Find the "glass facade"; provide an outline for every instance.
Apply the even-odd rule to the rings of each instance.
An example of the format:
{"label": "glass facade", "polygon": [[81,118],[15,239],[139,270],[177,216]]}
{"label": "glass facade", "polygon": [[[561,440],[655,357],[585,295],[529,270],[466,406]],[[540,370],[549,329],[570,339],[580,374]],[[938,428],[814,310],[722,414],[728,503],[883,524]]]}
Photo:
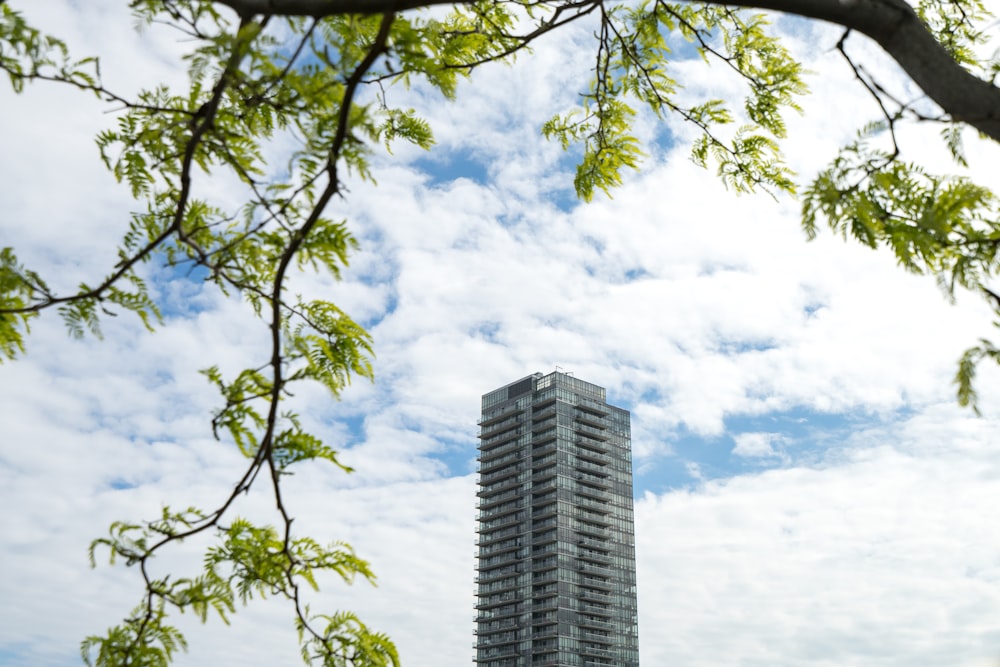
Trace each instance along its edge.
{"label": "glass facade", "polygon": [[639,667],[630,427],[629,412],[607,404],[604,388],[558,372],[547,375],[535,374],[483,395],[480,421],[476,649],[477,667]]}

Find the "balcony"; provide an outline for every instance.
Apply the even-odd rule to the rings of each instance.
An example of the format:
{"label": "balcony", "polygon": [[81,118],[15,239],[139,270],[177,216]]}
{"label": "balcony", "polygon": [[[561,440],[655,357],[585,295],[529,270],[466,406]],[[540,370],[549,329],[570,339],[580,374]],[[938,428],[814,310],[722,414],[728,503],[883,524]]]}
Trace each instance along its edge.
{"label": "balcony", "polygon": [[575,486],[575,493],[579,496],[585,496],[607,502],[611,500],[611,495],[606,489],[608,485],[602,485],[602,488],[598,488],[581,484]]}
{"label": "balcony", "polygon": [[558,508],[558,504],[554,501],[540,507],[534,507],[532,513],[532,519],[538,519],[550,517],[556,515]]}
{"label": "balcony", "polygon": [[602,575],[606,577],[613,576],[614,572],[613,570],[607,567],[587,562],[579,562],[576,569],[581,572]]}
{"label": "balcony", "polygon": [[577,583],[583,587],[589,587],[603,591],[610,591],[614,588],[613,584],[606,580],[592,577],[581,577]]}
{"label": "balcony", "polygon": [[582,447],[577,447],[576,456],[579,458],[583,458],[594,462],[606,464],[612,463],[612,458],[605,453],[596,451]]}
{"label": "balcony", "polygon": [[584,423],[578,421],[573,427],[576,432],[599,441],[607,441],[608,437],[603,429],[596,428]]}
{"label": "balcony", "polygon": [[512,504],[505,506],[502,504],[489,509],[481,510],[476,517],[480,522],[498,518],[510,513],[516,511],[525,507],[525,502],[515,500],[513,501],[507,501]]}
{"label": "balcony", "polygon": [[480,500],[476,504],[476,509],[483,510],[501,503],[505,501],[521,497],[523,495],[517,490],[510,490],[495,495],[489,494],[491,495],[487,498],[480,496]]}
{"label": "balcony", "polygon": [[606,514],[610,513],[611,509],[608,501],[595,500],[588,498],[577,498],[574,502],[578,507],[587,508],[591,510]]}
{"label": "balcony", "polygon": [[603,477],[589,472],[577,471],[575,477],[578,481],[605,489],[610,488],[609,483],[606,476]]}
{"label": "balcony", "polygon": [[554,582],[558,582],[558,569],[553,569],[539,573],[535,573],[531,584],[545,584]]}
{"label": "balcony", "polygon": [[549,431],[544,431],[539,434],[535,434],[533,438],[533,444],[537,445],[550,442],[555,441],[557,437],[557,433],[555,428],[553,428]]}
{"label": "balcony", "polygon": [[482,419],[477,422],[480,427],[487,427],[509,418],[518,416],[523,414],[524,410],[523,408],[516,408],[512,409],[506,410],[498,414],[486,419]]}
{"label": "balcony", "polygon": [[574,465],[577,470],[589,471],[589,474],[599,476],[605,478],[610,477],[610,469],[606,466],[589,462],[578,458]]}
{"label": "balcony", "polygon": [[493,594],[485,596],[485,600],[481,598],[475,606],[476,609],[486,609],[491,607],[502,606],[519,600],[520,596],[513,593],[503,593],[501,594]]}
{"label": "balcony", "polygon": [[480,586],[477,591],[477,595],[480,599],[499,594],[505,594],[506,592],[513,591],[521,586],[515,575],[510,581],[504,583],[504,577],[491,583],[485,583]]}
{"label": "balcony", "polygon": [[509,514],[509,515],[490,520],[486,522],[482,522],[475,532],[479,533],[483,533],[517,524],[525,517],[515,514]]}
{"label": "balcony", "polygon": [[538,412],[537,408],[533,410],[532,417],[531,416],[532,422],[536,423],[541,421],[556,416],[556,408],[553,406],[543,410],[539,411]]}
{"label": "balcony", "polygon": [[[545,533],[537,537],[533,538],[531,544],[536,547],[556,543],[558,539],[557,531],[553,530],[549,533]],[[540,553],[539,551],[534,553]]]}
{"label": "balcony", "polygon": [[586,640],[605,645],[613,645],[613,640],[610,634],[606,633],[602,633],[584,632],[582,637]]}
{"label": "balcony", "polygon": [[553,404],[557,399],[554,393],[538,401],[533,404],[533,410],[537,410]]}
{"label": "balcony", "polygon": [[580,550],[577,555],[579,559],[586,560],[600,564],[610,564],[612,559],[606,552],[611,550],[607,545],[599,545],[607,551],[605,552],[595,551],[590,549]]}
{"label": "balcony", "polygon": [[533,611],[538,611],[549,610],[558,608],[558,596],[552,593],[551,597],[539,598],[534,599],[531,607]]}
{"label": "balcony", "polygon": [[481,574],[474,578],[475,583],[490,583],[501,580],[505,578],[514,576],[521,573],[520,566],[500,565],[497,569],[485,570],[480,570]]}
{"label": "balcony", "polygon": [[552,478],[538,483],[532,483],[531,487],[531,491],[536,493],[558,488],[557,477]]}
{"label": "balcony", "polygon": [[605,406],[600,403],[587,399],[581,398],[576,405],[577,410],[587,412],[600,418],[604,418],[610,415],[610,413]]}
{"label": "balcony", "polygon": [[525,611],[524,605],[516,604],[518,605],[510,605],[508,609],[497,611],[493,611],[482,614],[478,614],[473,617],[473,621],[477,623],[493,622],[502,619],[508,619],[516,626],[520,626],[520,614]]}
{"label": "balcony", "polygon": [[610,604],[612,600],[612,596],[608,594],[589,589],[584,588],[579,590],[578,597],[583,600],[602,602]]}
{"label": "balcony", "polygon": [[606,513],[589,511],[578,507],[572,512],[572,516],[578,519],[605,527],[609,527],[611,522]]}
{"label": "balcony", "polygon": [[585,536],[609,538],[611,533],[609,529],[605,527],[597,525],[584,523],[578,520],[573,527],[580,535]]}
{"label": "balcony", "polygon": [[505,454],[517,451],[522,445],[518,440],[516,435],[511,438],[506,438],[497,442],[486,445],[485,444],[480,447],[479,460],[481,466]]}
{"label": "balcony", "polygon": [[533,483],[536,482],[541,482],[550,479],[556,475],[558,466],[554,464],[542,469],[534,472],[532,478]]}
{"label": "balcony", "polygon": [[524,462],[505,466],[495,472],[483,473],[480,476],[480,485],[490,484],[494,482],[516,474],[526,469]]}
{"label": "balcony", "polygon": [[516,488],[519,488],[522,482],[516,475],[512,475],[498,481],[494,481],[489,484],[489,489],[480,491],[476,494],[482,498],[489,498],[494,494],[509,491]]}
{"label": "balcony", "polygon": [[530,639],[543,639],[558,636],[558,625],[547,625],[540,628],[534,628]]}
{"label": "balcony", "polygon": [[554,439],[548,440],[541,444],[536,441],[533,443],[532,456],[539,456],[547,454],[555,454],[557,450],[556,444]]}
{"label": "balcony", "polygon": [[613,624],[607,621],[602,620],[596,617],[582,616],[578,619],[578,625],[587,628],[613,629]]}
{"label": "balcony", "polygon": [[[547,655],[537,656],[533,657],[531,665],[534,667],[559,667],[561,664],[557,657],[554,658]],[[540,658],[537,660],[534,658],[536,657]]]}
{"label": "balcony", "polygon": [[[478,436],[482,443],[486,443],[491,439],[497,439],[492,443],[487,444],[496,444],[502,440],[506,440],[511,435],[518,435],[524,423],[520,421],[515,421],[498,425],[488,430],[482,430]],[[498,436],[506,436],[501,438]]]}
{"label": "balcony", "polygon": [[578,608],[579,610],[588,614],[592,614],[609,618],[612,616],[612,612],[610,608],[607,604],[589,604],[583,603]]}
{"label": "balcony", "polygon": [[582,424],[595,429],[603,431],[607,430],[607,425],[602,419],[588,412],[578,410],[575,416],[575,419],[578,424]]}

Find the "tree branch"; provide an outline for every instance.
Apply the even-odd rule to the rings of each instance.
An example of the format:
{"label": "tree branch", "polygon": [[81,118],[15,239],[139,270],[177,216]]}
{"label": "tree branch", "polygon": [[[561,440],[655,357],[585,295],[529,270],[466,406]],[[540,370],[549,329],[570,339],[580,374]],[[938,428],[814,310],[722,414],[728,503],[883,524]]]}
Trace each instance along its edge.
{"label": "tree branch", "polygon": [[406,0],[213,0],[218,4],[230,7],[241,16],[266,15],[291,16],[301,16],[318,18],[346,14],[372,15],[445,4],[472,4],[473,0]]}
{"label": "tree branch", "polygon": [[1000,143],[1000,88],[971,74],[958,63],[936,39],[905,0],[702,0],[707,4],[772,10],[830,22],[864,34],[878,43],[928,96],[955,120],[966,123]]}
{"label": "tree branch", "polygon": [[[922,90],[954,120],[966,123],[1000,143],[1000,88],[968,72],[942,46],[905,0],[702,0],[705,4],[777,11],[833,23],[863,34],[877,42],[900,66]],[[372,14],[448,4],[471,4],[473,0],[325,0],[213,0],[218,4],[228,6],[242,16],[262,15],[309,16],[317,18],[347,13]]]}

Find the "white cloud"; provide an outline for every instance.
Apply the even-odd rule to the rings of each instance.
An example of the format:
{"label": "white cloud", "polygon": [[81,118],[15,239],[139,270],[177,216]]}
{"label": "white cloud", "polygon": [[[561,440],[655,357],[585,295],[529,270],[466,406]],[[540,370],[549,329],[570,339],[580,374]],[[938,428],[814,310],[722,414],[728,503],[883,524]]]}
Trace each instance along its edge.
{"label": "white cloud", "polygon": [[772,445],[775,440],[780,440],[780,435],[772,433],[742,433],[734,436],[735,446],[732,453],[737,456],[754,458],[763,457],[765,458],[779,456]]}
{"label": "white cloud", "polygon": [[[923,417],[887,425],[818,468],[793,467],[709,483],[699,489],[642,498],[637,505],[637,542],[643,658],[654,664],[835,665],[951,665],[1000,656],[1000,638],[990,620],[1000,601],[996,589],[1000,566],[996,553],[1000,532],[983,511],[994,493],[1000,458],[991,443],[991,423],[974,420],[950,407],[936,409],[933,429]],[[942,430],[953,440],[941,441]]]}

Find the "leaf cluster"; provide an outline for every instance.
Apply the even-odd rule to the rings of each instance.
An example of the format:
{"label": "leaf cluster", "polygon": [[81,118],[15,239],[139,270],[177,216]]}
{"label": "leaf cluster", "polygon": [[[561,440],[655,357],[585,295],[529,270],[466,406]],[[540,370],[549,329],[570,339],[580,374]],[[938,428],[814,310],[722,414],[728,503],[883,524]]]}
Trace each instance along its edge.
{"label": "leaf cluster", "polygon": [[[112,565],[120,558],[127,565],[139,565],[146,580],[146,597],[124,622],[108,630],[107,634],[87,637],[81,645],[82,658],[91,667],[130,665],[166,666],[178,649],[186,650],[184,635],[167,623],[169,611],[192,612],[204,623],[212,611],[226,624],[238,601],[245,605],[255,597],[279,596],[292,601],[299,610],[301,585],[318,590],[317,573],[332,572],[349,584],[359,576],[373,583],[375,578],[366,562],[358,558],[348,544],[336,543],[324,547],[309,537],[293,538],[270,526],[257,526],[237,516],[228,527],[214,525],[217,543],[205,551],[203,571],[194,577],[150,576],[149,561],[162,544],[191,536],[213,519],[193,508],[177,513],[165,507],[159,519],[142,524],[113,523],[108,537],[95,540],[90,549],[92,565],[98,548],[106,548]],[[334,616],[312,615],[302,607],[296,619],[303,656],[309,664],[398,665],[395,649],[385,636],[370,631],[352,614],[343,611]],[[321,623],[327,624],[324,630],[313,629]],[[347,655],[351,661],[336,661]]]}
{"label": "leaf cluster", "polygon": [[[565,148],[578,143],[584,147],[575,182],[578,195],[589,201],[598,189],[606,193],[621,182],[623,168],[637,168],[643,153],[632,130],[636,104],[643,104],[661,118],[675,116],[694,126],[699,133],[692,147],[693,160],[704,167],[713,162],[723,183],[740,193],[758,189],[794,192],[791,170],[785,166],[777,140],[785,137],[784,112],[799,109],[795,99],[807,92],[802,68],[775,36],[768,33],[768,20],[762,15],[710,6],[649,0],[639,4],[601,6],[597,54],[591,88],[584,94],[580,108],[554,117],[541,128],[546,136],[558,139]],[[728,138],[720,129],[737,121],[737,112],[723,99],[706,99],[691,103],[678,79],[670,73],[675,50],[692,44],[705,63],[721,65],[734,71],[747,86],[742,113],[745,120]]]}
{"label": "leaf cluster", "polygon": [[[879,147],[878,138],[888,130],[887,123],[873,123],[861,133],[856,141],[844,147],[829,167],[820,172],[802,194],[802,223],[808,238],[815,238],[823,221],[836,233],[872,248],[884,247],[892,252],[900,266],[909,272],[934,276],[945,293],[953,299],[959,288],[984,294],[1000,318],[1000,300],[989,286],[1000,269],[1000,202],[993,191],[965,177],[929,174],[918,165],[901,160],[897,152]],[[960,405],[975,405],[977,396],[973,386],[976,363],[985,358],[997,359],[994,345],[985,339],[964,354],[955,377]],[[944,136],[957,162],[964,163],[964,157],[955,135],[947,131]]]}
{"label": "leaf cluster", "polygon": [[[162,319],[147,277],[158,268],[198,267],[208,283],[247,302],[270,333],[271,342],[261,365],[226,375],[214,365],[203,373],[219,389],[222,402],[211,423],[216,437],[232,443],[249,459],[245,470],[216,509],[170,512],[147,523],[117,522],[90,549],[107,548],[110,560],[138,570],[143,581],[144,601],[123,623],[82,642],[83,659],[93,665],[166,664],[187,644],[169,621],[171,612],[192,610],[204,621],[212,609],[223,619],[253,596],[276,595],[291,601],[308,660],[328,664],[399,664],[391,641],[345,616],[322,616],[323,631],[299,599],[300,584],[315,589],[317,571],[333,571],[347,582],[357,575],[372,580],[370,569],[344,544],[323,547],[310,538],[293,536],[280,482],[293,466],[321,459],[345,471],[334,449],[303,427],[296,413],[278,410],[299,382],[316,382],[337,397],[353,376],[372,378],[371,339],[365,330],[331,302],[292,295],[289,283],[296,274],[313,271],[339,280],[357,243],[343,222],[333,222],[323,213],[345,189],[342,170],[368,178],[371,151],[401,139],[427,148],[433,141],[428,125],[410,109],[392,109],[375,96],[360,100],[359,87],[376,83],[375,61],[407,46],[409,28],[388,16],[335,16],[321,21],[263,16],[242,18],[236,25],[207,0],[137,0],[131,4],[141,23],[164,23],[183,33],[191,47],[186,56],[189,84],[180,92],[159,84],[126,99],[103,88],[96,61],[88,59],[71,65],[92,68],[90,76],[69,69],[65,45],[32,29],[6,5],[1,5],[0,62],[19,92],[27,80],[48,79],[82,87],[120,106],[113,126],[99,133],[96,143],[103,163],[138,202],[118,250],[118,262],[109,275],[68,294],[56,294],[39,275],[21,265],[11,248],[0,251],[0,354],[8,358],[22,352],[29,320],[48,307],[58,308],[71,335],[101,334],[101,316],[133,311],[149,326]],[[205,552],[205,571],[195,577],[153,576],[152,557],[186,538],[215,532],[219,543]],[[260,477],[271,480],[279,526],[254,526],[239,518],[222,527],[237,501]],[[241,185],[243,202],[235,207],[202,183],[221,175]],[[290,140],[299,144],[284,168],[276,169],[266,158]],[[452,73],[441,70],[438,84],[447,90]]]}

